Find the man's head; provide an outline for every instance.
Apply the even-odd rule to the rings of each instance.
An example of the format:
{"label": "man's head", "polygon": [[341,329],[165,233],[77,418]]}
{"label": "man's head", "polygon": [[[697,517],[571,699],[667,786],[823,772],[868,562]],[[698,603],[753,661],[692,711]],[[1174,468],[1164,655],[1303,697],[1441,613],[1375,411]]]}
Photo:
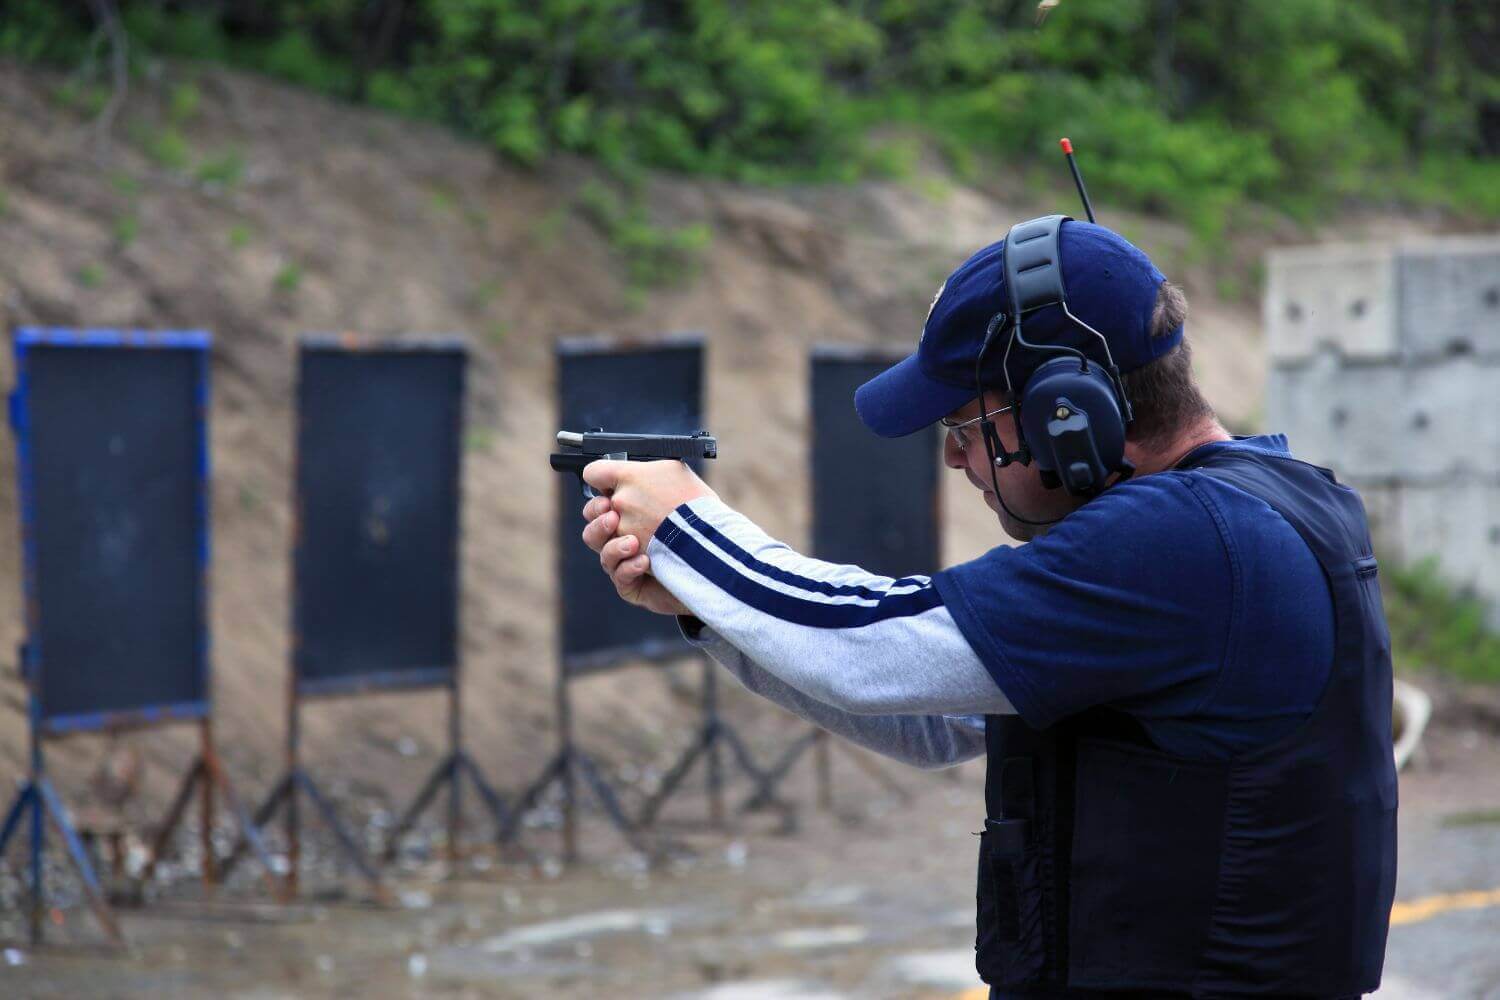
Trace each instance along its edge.
{"label": "man's head", "polygon": [[[1132,403],[1135,418],[1126,434],[1126,455],[1143,475],[1168,467],[1209,428],[1217,428],[1212,410],[1193,379],[1190,343],[1184,338],[1165,355],[1122,376],[1126,392]],[[1022,541],[1039,534],[1039,527],[1014,518],[1012,512],[1029,521],[1055,521],[1086,502],[1061,490],[1045,488],[1037,468],[1014,463],[996,469],[991,479],[990,462],[979,431],[980,401],[976,398],[944,416],[941,421],[950,428],[944,439],[944,464],[963,472],[971,484],[982,492],[984,502],[995,512],[1007,534]],[[1185,321],[1186,301],[1179,287],[1163,281],[1158,294],[1158,308],[1153,311],[1152,336],[1168,337]],[[1010,402],[1003,392],[989,391],[984,398],[1004,448],[1013,451],[1018,445]],[[996,482],[1006,499],[1002,507],[993,493]]]}
{"label": "man's head", "polygon": [[[990,318],[1007,309],[1002,241],[976,253],[948,278],[932,305],[917,352],[860,388],[855,404],[866,425],[885,437],[911,433],[941,418],[955,427],[945,442],[945,463],[964,472],[1013,537],[1030,538],[1041,529],[1027,521],[1054,522],[1084,502],[1061,489],[1046,489],[1036,464],[1010,464],[992,471],[977,421],[982,407],[976,394],[975,367]],[[1195,428],[1218,425],[1192,378],[1190,352],[1182,336],[1187,304],[1180,290],[1166,281],[1143,253],[1115,233],[1092,224],[1067,221],[1062,226],[1058,248],[1069,312],[1104,336],[1136,415],[1126,435],[1125,455],[1145,474],[1171,464],[1164,454]],[[1015,451],[1019,442],[1009,385],[1019,398],[1033,370],[1057,354],[1013,344],[1014,328],[1009,326],[983,356],[984,398],[1005,451]],[[1077,347],[1098,360],[1103,354],[1097,338],[1053,305],[1026,313],[1024,328],[1028,344]],[[993,495],[997,484],[1004,504]]]}

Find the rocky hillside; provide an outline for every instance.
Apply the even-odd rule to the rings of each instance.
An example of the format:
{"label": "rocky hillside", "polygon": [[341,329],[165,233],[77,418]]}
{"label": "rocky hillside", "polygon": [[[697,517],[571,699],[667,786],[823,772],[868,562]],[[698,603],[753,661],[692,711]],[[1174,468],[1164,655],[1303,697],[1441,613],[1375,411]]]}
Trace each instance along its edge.
{"label": "rocky hillside", "polygon": [[[214,333],[214,665],[220,741],[247,790],[258,792],[278,767],[285,693],[293,345],[298,333],[350,329],[373,335],[465,334],[473,346],[463,543],[466,728],[475,754],[505,787],[517,784],[550,750],[553,649],[552,474],[543,459],[553,435],[551,345],[558,336],[702,331],[709,338],[709,424],[725,445],[713,482],[726,499],[796,546],[807,539],[807,488],[802,476],[808,431],[805,356],[818,341],[911,347],[934,289],[954,264],[1025,215],[1074,207],[1064,186],[1045,196],[1004,175],[979,188],[958,184],[934,162],[909,181],[831,188],[758,189],[660,176],[648,183],[646,202],[657,225],[707,224],[712,236],[688,281],[644,294],[628,285],[619,255],[579,201],[596,172],[566,160],[529,173],[504,165],[482,147],[433,127],[345,106],[254,77],[200,69],[192,108],[174,107],[171,79],[137,85],[107,145],[63,97],[63,79],[0,63],[0,318],[8,329],[27,324],[202,328]],[[1270,236],[1235,245],[1213,266],[1194,262],[1189,236],[1178,227],[1105,209],[1104,219],[1139,241],[1189,293],[1198,362],[1212,400],[1236,427],[1256,424],[1263,368],[1249,266]],[[319,771],[408,794],[441,745],[443,699],[421,694],[318,703],[306,714],[307,756]],[[687,738],[693,675],[635,669],[589,681],[579,689],[581,728],[591,743],[637,760],[658,759]],[[0,449],[0,650],[13,650],[21,634],[13,454]],[[989,513],[960,487],[946,494],[948,558],[963,559],[1001,541]],[[0,687],[0,775],[20,773],[24,761],[23,693],[8,663]],[[147,753],[157,790],[185,760],[193,734],[181,729],[134,738]],[[788,722],[732,691],[729,709],[766,745]],[[65,777],[93,761],[97,739],[69,739],[53,755]],[[1372,220],[1372,230],[1427,223]]]}

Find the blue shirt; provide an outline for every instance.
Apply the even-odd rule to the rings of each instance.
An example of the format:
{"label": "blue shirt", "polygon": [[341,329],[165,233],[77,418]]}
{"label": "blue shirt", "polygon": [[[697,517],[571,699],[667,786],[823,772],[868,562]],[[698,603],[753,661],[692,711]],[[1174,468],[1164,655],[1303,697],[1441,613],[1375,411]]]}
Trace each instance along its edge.
{"label": "blue shirt", "polygon": [[[1038,729],[1099,705],[1122,710],[1136,719],[1163,750],[1194,759],[1225,759],[1266,745],[1289,732],[1312,712],[1329,677],[1334,653],[1334,613],[1328,584],[1312,552],[1292,527],[1265,502],[1201,471],[1173,469],[1119,484],[1070,514],[1046,534],[1021,547],[1002,547],[936,575],[932,580],[959,628],[1005,695],[1028,724]],[[1287,455],[1285,436],[1270,435],[1211,444],[1200,450],[1243,448]]]}

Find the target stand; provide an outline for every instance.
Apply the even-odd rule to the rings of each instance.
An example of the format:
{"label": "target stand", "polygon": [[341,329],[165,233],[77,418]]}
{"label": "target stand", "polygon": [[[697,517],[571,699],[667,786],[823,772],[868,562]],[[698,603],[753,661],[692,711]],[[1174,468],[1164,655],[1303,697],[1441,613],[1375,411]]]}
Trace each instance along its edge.
{"label": "target stand", "polygon": [[[632,848],[653,857],[678,846],[657,834],[652,850],[645,836],[663,806],[700,761],[706,762],[711,821],[724,826],[722,743],[728,742],[738,762],[755,778],[759,773],[738,735],[718,716],[715,668],[706,663],[702,693],[703,719],[689,747],[666,773],[662,783],[632,819],[595,759],[575,743],[570,689],[573,681],[644,661],[667,661],[696,655],[671,616],[656,615],[622,602],[591,551],[578,539],[579,512],[585,500],[574,477],[558,476],[555,523],[558,566],[558,665],[555,691],[559,746],[555,754],[523,794],[500,839],[506,844],[518,836],[523,818],[554,785],[562,789],[562,832],[564,860],[578,859],[576,808],[581,786],[598,803],[611,825]],[[628,433],[690,434],[702,428],[703,337],[681,335],[647,342],[604,337],[563,339],[556,346],[558,426],[569,431],[596,427]],[[617,388],[626,383],[638,389],[623,395]]]}
{"label": "target stand", "polygon": [[395,859],[401,838],[429,807],[440,790],[447,790],[446,816],[447,832],[446,854],[451,862],[460,857],[459,840],[463,824],[462,785],[466,776],[499,829],[510,821],[510,811],[473,759],[463,748],[461,734],[461,705],[458,686],[455,682],[449,689],[449,751],[434,769],[390,832],[382,858],[388,863]]}
{"label": "target stand", "polygon": [[[936,571],[940,565],[941,528],[939,482],[941,447],[930,431],[892,440],[878,438],[862,425],[852,404],[855,389],[902,358],[861,347],[827,345],[814,348],[810,356],[811,426],[817,428],[810,447],[813,508],[812,555],[820,560],[857,565],[873,573],[895,577]],[[888,792],[907,802],[911,795],[868,752],[831,738],[827,731],[814,727],[792,742],[758,780],[754,792],[741,803],[741,811],[762,808],[774,802],[776,790],[809,751],[814,756],[818,803],[822,809],[833,808],[832,756],[835,749]]]}
{"label": "target stand", "polygon": [[722,763],[719,744],[727,743],[737,764],[755,784],[757,806],[784,805],[775,795],[775,786],[753,760],[743,740],[730,724],[723,720],[718,711],[718,666],[709,659],[703,662],[702,700],[704,717],[696,736],[674,766],[667,771],[658,790],[643,804],[638,823],[644,828],[651,828],[662,807],[691,772],[701,758],[705,763],[711,824],[718,829],[726,828]]}
{"label": "target stand", "polygon": [[70,861],[80,881],[84,895],[100,926],[112,943],[123,947],[125,940],[102,888],[90,857],[60,797],[45,774],[36,699],[31,697],[29,771],[25,781],[21,782],[0,826],[0,857],[4,854],[13,835],[26,823],[30,840],[28,865],[31,882],[29,906],[29,941],[32,946],[40,944],[43,938],[45,899],[44,865],[45,833],[48,824],[63,841]]}
{"label": "target stand", "polygon": [[563,857],[569,864],[578,860],[577,804],[580,782],[592,796],[616,831],[637,852],[648,855],[653,853],[639,835],[640,831],[624,810],[615,791],[592,756],[574,741],[568,671],[558,670],[555,688],[555,699],[559,737],[559,749],[542,769],[537,778],[520,793],[516,806],[507,820],[500,825],[496,841],[502,846],[512,846],[518,843],[522,822],[526,814],[537,806],[550,787],[557,785],[561,790],[563,798],[562,819]]}
{"label": "target stand", "polygon": [[45,902],[44,837],[48,822],[62,839],[94,913],[111,941],[123,941],[84,842],[45,771],[44,741],[86,731],[109,733],[181,722],[197,722],[201,747],[153,841],[144,876],[149,879],[196,791],[199,797],[203,882],[211,893],[220,879],[211,837],[220,799],[260,862],[264,879],[274,895],[282,892],[273,861],[222,765],[213,740],[208,624],[210,491],[207,434],[210,338],[206,333],[23,328],[14,337],[16,388],[10,399],[10,420],[16,437],[26,631],[19,661],[27,695],[30,748],[28,774],[0,824],[0,855],[24,824],[30,830],[30,936],[41,940]]}
{"label": "target stand", "polygon": [[304,337],[300,345],[294,507],[297,519],[292,588],[293,649],[287,696],[286,770],[253,816],[261,824],[281,811],[288,852],[290,893],[299,891],[303,798],[332,833],[340,855],[351,864],[381,902],[390,899],[376,860],[368,856],[301,759],[301,715],[304,699],[360,695],[367,692],[447,689],[447,750],[387,837],[380,856],[394,859],[401,839],[446,790],[447,856],[456,859],[463,822],[462,786],[467,779],[498,828],[511,818],[504,802],[463,747],[458,631],[459,581],[459,531],[466,345],[457,340],[371,341],[344,335]]}

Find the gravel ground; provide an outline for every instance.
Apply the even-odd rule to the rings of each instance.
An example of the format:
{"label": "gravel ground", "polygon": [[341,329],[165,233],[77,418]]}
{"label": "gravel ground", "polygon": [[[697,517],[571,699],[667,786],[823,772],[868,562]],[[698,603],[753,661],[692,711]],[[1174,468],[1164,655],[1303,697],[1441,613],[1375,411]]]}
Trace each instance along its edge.
{"label": "gravel ground", "polygon": [[[697,790],[670,806],[663,828],[680,849],[654,868],[623,845],[595,815],[585,825],[585,862],[566,868],[556,861],[557,837],[548,829],[532,829],[526,840],[541,862],[523,865],[475,850],[453,875],[442,862],[420,860],[437,836],[421,837],[393,880],[397,904],[384,908],[362,901],[355,881],[343,880],[317,837],[305,900],[285,908],[265,902],[247,868],[217,901],[205,902],[193,882],[181,881],[148,906],[120,910],[132,946],[124,955],[103,948],[85,910],[69,907],[53,934],[58,943],[35,950],[13,945],[0,964],[0,995],[23,997],[525,997],[571,995],[716,998],[955,997],[972,995],[972,857],[982,798],[982,764],[936,773],[900,772],[905,801],[836,757],[835,809],[818,809],[809,767],[794,776],[788,798],[803,804],[791,816],[761,813],[734,817],[729,833],[706,829],[706,804]],[[1418,761],[1403,775],[1400,880],[1382,1000],[1500,997],[1500,841],[1500,742],[1468,713],[1459,723],[1435,730]],[[0,926],[6,940],[19,941],[22,928],[12,889]]]}

